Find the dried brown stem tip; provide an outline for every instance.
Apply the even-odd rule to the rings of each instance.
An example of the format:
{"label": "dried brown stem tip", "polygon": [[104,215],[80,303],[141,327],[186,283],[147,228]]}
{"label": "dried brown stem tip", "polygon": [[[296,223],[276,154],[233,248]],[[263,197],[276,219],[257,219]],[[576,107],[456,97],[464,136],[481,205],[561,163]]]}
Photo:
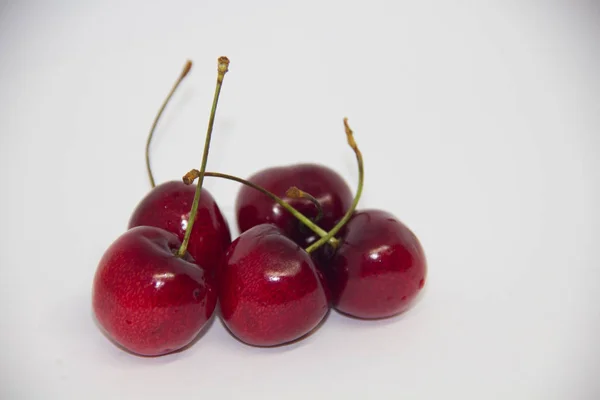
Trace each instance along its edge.
{"label": "dried brown stem tip", "polygon": [[189,185],[193,184],[196,178],[197,179],[198,178],[200,174],[199,170],[195,169],[192,169],[187,173],[183,176],[182,181],[183,179],[184,184]]}
{"label": "dried brown stem tip", "polygon": [[224,75],[228,72],[228,68],[230,63],[230,61],[227,57],[223,56],[218,58],[218,64],[218,78],[217,78],[219,82],[222,82]]}
{"label": "dried brown stem tip", "polygon": [[190,71],[192,67],[192,62],[191,60],[187,60],[182,71],[181,76],[182,79],[187,76],[187,75]]}
{"label": "dried brown stem tip", "polygon": [[349,126],[348,122],[348,118],[344,118],[344,122],[345,130],[347,136],[347,140],[349,145],[352,149],[356,151],[357,149],[358,148],[353,136],[353,132]]}
{"label": "dried brown stem tip", "polygon": [[290,187],[286,192],[286,196],[290,198],[296,199],[300,199],[304,197],[304,192],[303,192],[299,189],[297,187],[293,186],[294,187]]}

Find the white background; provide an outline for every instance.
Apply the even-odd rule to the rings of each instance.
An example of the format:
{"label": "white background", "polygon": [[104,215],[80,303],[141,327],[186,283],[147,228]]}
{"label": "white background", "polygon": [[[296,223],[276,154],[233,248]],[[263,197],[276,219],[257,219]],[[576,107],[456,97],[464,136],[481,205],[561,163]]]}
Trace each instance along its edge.
{"label": "white background", "polygon": [[[599,249],[600,53],[600,5],[592,1],[449,1],[290,2],[256,1],[144,1],[0,2],[0,399],[162,398],[259,399],[600,399],[600,253]],[[126,227],[130,213],[149,188],[143,158],[146,133],[161,102],[188,57],[196,64],[160,123],[152,154],[157,181],[176,179],[199,164],[214,84],[218,55],[231,58],[215,126],[209,169],[244,176],[269,166],[306,161],[322,162],[336,169],[355,187],[357,166],[344,138],[342,118],[347,115],[367,163],[365,193],[361,206],[388,209],[410,226],[421,239],[429,260],[429,277],[422,300],[404,316],[380,322],[353,321],[334,312],[318,332],[298,344],[276,349],[251,348],[233,339],[217,319],[207,334],[188,351],[151,360],[126,354],[107,341],[92,321],[90,294],[93,274],[103,251]],[[239,186],[210,178],[205,183],[226,212],[234,233],[233,204]]]}

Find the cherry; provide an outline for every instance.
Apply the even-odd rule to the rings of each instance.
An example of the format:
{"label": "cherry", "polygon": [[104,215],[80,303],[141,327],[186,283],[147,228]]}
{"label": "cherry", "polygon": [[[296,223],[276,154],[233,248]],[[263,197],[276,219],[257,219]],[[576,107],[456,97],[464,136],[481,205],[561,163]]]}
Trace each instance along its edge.
{"label": "cherry", "polygon": [[[179,181],[170,181],[156,186],[150,163],[149,151],[151,142],[159,120],[173,94],[191,69],[192,65],[191,61],[187,61],[181,73],[161,107],[154,121],[146,143],[146,166],[150,182],[153,189],[138,203],[129,221],[128,228],[139,226],[155,226],[166,230],[175,234],[180,240],[184,240],[190,212],[196,189]],[[213,274],[231,241],[230,229],[217,204],[212,196],[206,189],[202,189],[195,225],[192,231],[188,247],[188,251],[197,262]]]}
{"label": "cherry", "polygon": [[[292,198],[286,195],[286,191],[292,186],[296,186],[302,190],[314,196],[322,208],[322,218],[316,221],[320,227],[327,231],[333,228],[350,207],[353,197],[350,189],[342,177],[331,169],[322,165],[312,164],[297,164],[293,165],[269,168],[252,175],[248,180],[283,198],[301,213],[314,219],[317,217],[317,212],[311,200],[302,198]],[[293,216],[283,211],[280,205],[252,190],[248,186],[243,186],[238,193],[236,200],[236,218],[241,233],[256,225],[264,223],[273,223],[282,229],[285,234],[301,246],[305,247],[315,240],[315,235]]]}
{"label": "cherry", "polygon": [[[195,188],[178,181],[169,181],[155,187],[143,198],[134,211],[129,222],[129,228],[140,226],[153,226],[161,228],[173,233],[182,241],[184,238],[195,193]],[[216,202],[212,196],[206,189],[202,189],[196,219],[189,242],[188,251],[197,262],[212,273],[216,270],[231,240],[229,227]]]}
{"label": "cherry", "polygon": [[255,226],[241,234],[231,245],[226,253],[224,265],[218,270],[219,282],[219,299],[222,320],[231,333],[247,344],[259,346],[274,346],[291,342],[304,336],[314,329],[325,316],[329,308],[327,296],[315,266],[309,254],[284,235],[280,229],[270,223]]}
{"label": "cherry", "polygon": [[390,213],[379,210],[370,209],[356,211],[345,227],[346,232],[337,251],[324,270],[329,282],[333,298],[333,305],[338,311],[358,318],[371,319],[389,317],[403,312],[410,308],[425,283],[427,268],[426,259],[421,244],[411,230]]}
{"label": "cherry", "polygon": [[205,325],[215,311],[216,297],[214,277],[187,252],[198,209],[216,109],[224,75],[228,71],[229,60],[222,56],[218,62],[218,78],[206,138],[199,178],[192,204],[183,241],[174,234],[158,227],[143,226],[131,228],[111,244],[100,260],[93,283],[93,310],[97,320],[105,333],[119,345],[136,354],[150,356],[158,356],[181,349],[189,344]]}
{"label": "cherry", "polygon": [[126,232],[115,241],[104,254],[100,262],[94,279],[93,290],[93,307],[97,320],[107,335],[118,344],[136,354],[147,356],[159,356],[185,347],[193,340],[213,314],[217,298],[216,289],[213,278],[197,265],[189,254],[179,257],[174,254],[182,243],[174,234],[155,227],[136,227]]}

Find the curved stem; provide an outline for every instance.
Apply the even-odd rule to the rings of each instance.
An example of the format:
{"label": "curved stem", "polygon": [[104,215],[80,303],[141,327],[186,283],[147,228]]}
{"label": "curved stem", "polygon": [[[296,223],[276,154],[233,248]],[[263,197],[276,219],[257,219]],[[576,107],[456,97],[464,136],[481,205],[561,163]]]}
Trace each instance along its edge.
{"label": "curved stem", "polygon": [[199,177],[192,206],[188,220],[186,231],[180,248],[177,255],[181,258],[186,253],[197,212],[204,178],[204,174],[206,167],[214,122],[218,102],[223,80],[225,75],[228,71],[228,67],[230,62],[227,57],[220,57],[218,60],[218,73],[213,102],[208,125]]}
{"label": "curved stem", "polygon": [[[289,204],[279,197],[260,186],[238,177],[226,174],[215,172],[205,172],[204,176],[221,178],[234,181],[248,186],[264,194],[269,197],[278,204],[289,212],[300,221],[319,236],[322,237],[326,236],[328,232],[324,230]],[[200,176],[200,171],[194,169],[185,174],[182,181],[188,185],[193,183],[195,179]],[[337,247],[338,241],[335,237],[330,237],[329,242],[333,247]]]}
{"label": "curved stem", "polygon": [[310,254],[311,253],[334,237],[351,218],[359,202],[362,193],[364,182],[364,168],[362,155],[353,137],[353,132],[349,126],[346,118],[344,118],[344,124],[348,142],[349,145],[355,153],[358,165],[359,179],[357,191],[352,204],[344,216],[328,234],[306,248],[306,252]]}
{"label": "curved stem", "polygon": [[192,66],[192,62],[188,60],[185,65],[179,77],[173,86],[167,97],[162,104],[154,120],[146,142],[145,157],[147,171],[151,186],[152,188],[156,187],[150,163],[149,151],[151,142],[158,123],[167,105],[170,101],[172,97],[182,81],[186,77],[190,70]]}
{"label": "curved stem", "polygon": [[286,192],[286,196],[293,199],[306,199],[310,201],[316,208],[318,212],[316,217],[312,221],[316,223],[323,217],[323,209],[319,201],[313,196],[309,193],[301,190],[295,186],[291,186]]}

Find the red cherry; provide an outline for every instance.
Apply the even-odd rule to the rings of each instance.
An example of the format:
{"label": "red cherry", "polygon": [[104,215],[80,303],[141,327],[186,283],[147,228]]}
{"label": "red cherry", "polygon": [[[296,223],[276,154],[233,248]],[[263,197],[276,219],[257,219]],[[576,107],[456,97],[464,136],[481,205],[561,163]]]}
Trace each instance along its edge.
{"label": "red cherry", "polygon": [[[306,199],[292,199],[286,196],[286,192],[290,187],[295,186],[315,197],[321,204],[323,211],[323,218],[316,223],[328,232],[342,218],[352,203],[353,197],[352,192],[342,177],[330,168],[315,164],[297,164],[289,166],[268,168],[253,175],[248,180],[262,187],[285,200],[300,212],[310,218],[317,217],[317,211],[315,205]],[[314,233],[306,227],[293,216],[268,197],[244,185],[239,191],[236,201],[236,218],[241,233],[246,231],[254,226],[265,223],[274,223],[289,237],[301,246],[306,247],[314,238]]]}
{"label": "red cherry", "polygon": [[143,356],[158,356],[178,350],[189,344],[201,330],[214,312],[216,301],[216,294],[213,278],[187,254],[181,258],[175,255],[182,242],[174,235],[159,228],[143,226],[131,229],[119,237],[107,250],[100,261],[93,283],[93,309],[98,322],[110,338],[129,351]]}
{"label": "red cherry", "polygon": [[[179,239],[183,241],[196,189],[194,185],[186,185],[182,182],[176,181],[171,181],[159,185],[154,188],[143,198],[134,211],[129,222],[129,228],[140,226],[152,226],[160,228],[175,234]],[[201,193],[199,205],[187,250],[196,262],[212,275],[220,263],[231,240],[229,227],[216,202],[209,192],[203,188]]]}
{"label": "red cherry", "polygon": [[405,311],[410,307],[425,282],[427,271],[426,259],[419,240],[407,227],[391,214],[381,210],[362,210],[356,212],[345,227],[345,235],[340,246],[328,265],[322,265],[330,283],[334,307],[343,313],[360,318],[371,319],[389,317]]}
{"label": "red cherry", "polygon": [[262,224],[254,227],[241,234],[231,245],[227,252],[224,264],[219,270],[219,300],[223,322],[232,334],[245,343],[258,346],[275,346],[290,342],[300,338],[315,328],[328,312],[328,299],[312,259],[302,248],[285,236],[281,230],[271,224]]}

